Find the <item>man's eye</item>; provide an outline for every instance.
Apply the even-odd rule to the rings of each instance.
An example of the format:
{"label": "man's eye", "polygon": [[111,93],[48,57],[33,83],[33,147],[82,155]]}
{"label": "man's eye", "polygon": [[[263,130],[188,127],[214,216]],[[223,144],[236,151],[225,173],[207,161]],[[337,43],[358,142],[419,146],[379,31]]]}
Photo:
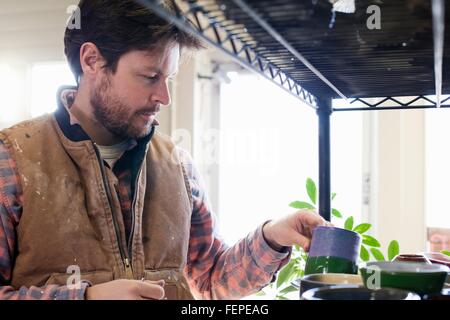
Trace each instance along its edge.
{"label": "man's eye", "polygon": [[158,81],[158,76],[156,75],[154,76],[145,76],[146,79],[152,82],[154,82]]}

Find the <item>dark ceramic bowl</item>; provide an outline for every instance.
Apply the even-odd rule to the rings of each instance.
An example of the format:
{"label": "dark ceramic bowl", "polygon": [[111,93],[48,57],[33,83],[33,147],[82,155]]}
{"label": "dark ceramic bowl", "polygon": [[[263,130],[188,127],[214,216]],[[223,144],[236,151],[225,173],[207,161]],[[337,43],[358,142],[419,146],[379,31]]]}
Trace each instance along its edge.
{"label": "dark ceramic bowl", "polygon": [[333,286],[329,287],[324,287],[312,289],[304,292],[300,299],[305,300],[420,300],[420,296],[415,293],[409,291],[390,288],[384,288],[377,290],[372,290],[362,287],[354,287]]}
{"label": "dark ceramic bowl", "polygon": [[300,290],[300,297],[302,293],[308,290],[320,287],[344,285],[348,286],[349,285],[357,287],[358,286],[364,286],[361,278],[359,275],[334,273],[330,273],[328,274],[312,274],[304,276],[302,279],[298,279],[296,284],[292,283]]}
{"label": "dark ceramic bowl", "polygon": [[450,289],[444,289],[438,294],[434,294],[426,295],[422,298],[425,300],[437,300],[450,301]]}
{"label": "dark ceramic bowl", "polygon": [[427,258],[428,258],[431,263],[438,264],[446,265],[446,266],[450,267],[450,256],[448,256],[438,252],[425,252],[423,255]]}
{"label": "dark ceramic bowl", "polygon": [[393,261],[402,262],[413,262],[420,263],[431,264],[431,262],[428,258],[423,255],[419,254],[400,254],[395,257],[394,257]]}
{"label": "dark ceramic bowl", "polygon": [[422,263],[400,262],[371,262],[360,268],[361,273],[363,280],[365,286],[370,289],[387,288],[395,288],[407,290],[415,292],[421,295],[430,294],[439,294],[443,288],[447,276],[449,271],[448,267],[442,265],[434,264],[430,265]]}
{"label": "dark ceramic bowl", "polygon": [[450,272],[449,272],[445,281],[444,285],[444,289],[450,289]]}

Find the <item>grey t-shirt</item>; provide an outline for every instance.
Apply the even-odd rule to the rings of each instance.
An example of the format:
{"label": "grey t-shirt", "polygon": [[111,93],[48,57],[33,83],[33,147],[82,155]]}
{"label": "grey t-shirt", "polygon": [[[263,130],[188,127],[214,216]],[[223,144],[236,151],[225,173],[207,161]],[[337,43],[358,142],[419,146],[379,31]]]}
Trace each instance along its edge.
{"label": "grey t-shirt", "polygon": [[115,145],[107,146],[102,146],[98,145],[98,148],[102,158],[105,161],[109,164],[110,168],[113,168],[115,164],[125,152],[126,151],[131,147],[132,143],[133,143],[131,139],[129,139]]}

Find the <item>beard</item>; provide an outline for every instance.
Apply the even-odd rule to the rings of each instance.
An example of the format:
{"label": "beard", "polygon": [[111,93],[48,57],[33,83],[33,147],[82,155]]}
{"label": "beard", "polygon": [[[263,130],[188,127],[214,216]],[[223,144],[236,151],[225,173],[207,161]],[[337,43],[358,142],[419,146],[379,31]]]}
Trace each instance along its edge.
{"label": "beard", "polygon": [[151,131],[153,121],[143,121],[140,115],[149,112],[155,112],[159,111],[159,106],[143,108],[137,111],[130,111],[136,109],[126,104],[119,96],[110,91],[111,84],[108,76],[105,76],[98,87],[95,90],[90,100],[96,120],[109,131],[119,137],[125,139],[129,138],[138,139],[148,135]]}

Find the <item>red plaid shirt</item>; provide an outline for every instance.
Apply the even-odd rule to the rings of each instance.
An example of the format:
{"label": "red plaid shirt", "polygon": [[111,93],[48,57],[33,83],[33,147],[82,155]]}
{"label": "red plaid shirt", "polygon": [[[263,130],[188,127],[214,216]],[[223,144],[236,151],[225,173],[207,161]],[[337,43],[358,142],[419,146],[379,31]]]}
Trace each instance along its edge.
{"label": "red plaid shirt", "polygon": [[[184,162],[191,187],[194,206],[192,214],[189,247],[185,274],[195,295],[200,298],[207,299],[237,299],[256,292],[273,280],[276,273],[289,259],[289,252],[279,252],[272,249],[263,238],[262,226],[231,247],[222,242],[216,233],[214,228],[215,218],[198,174],[188,153],[180,150],[181,156]],[[15,229],[18,225],[21,217],[23,200],[19,174],[15,163],[4,145],[0,140],[0,299],[84,299],[87,284],[83,283],[81,289],[70,289],[64,286],[50,285],[42,287],[30,287],[14,288],[10,286],[14,263],[17,252],[17,242]],[[130,220],[132,195],[130,174],[126,171],[115,172],[119,180],[119,187],[117,191],[121,202],[125,225]]]}

